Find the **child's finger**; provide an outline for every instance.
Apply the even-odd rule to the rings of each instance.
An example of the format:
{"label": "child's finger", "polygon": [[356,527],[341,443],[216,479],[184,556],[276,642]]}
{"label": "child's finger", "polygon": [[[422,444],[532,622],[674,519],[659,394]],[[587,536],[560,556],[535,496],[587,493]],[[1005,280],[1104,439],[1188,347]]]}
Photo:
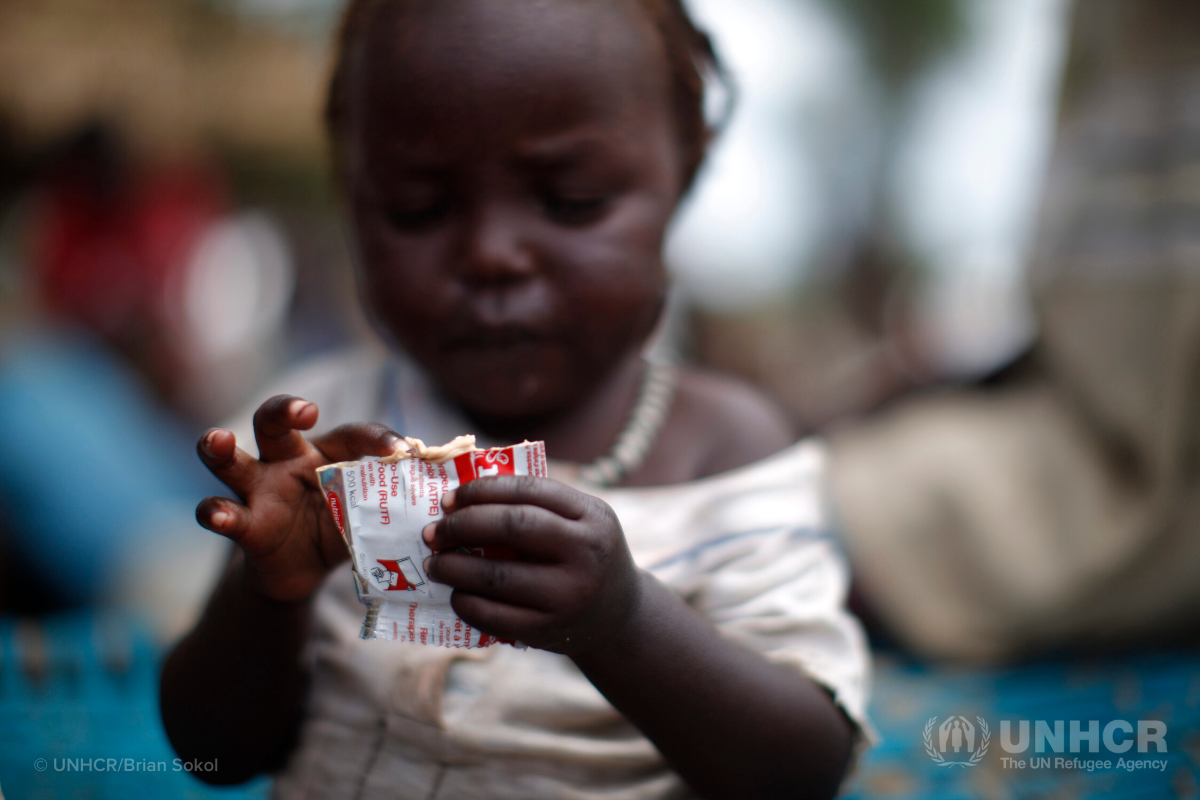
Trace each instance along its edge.
{"label": "child's finger", "polygon": [[529,476],[501,475],[481,479],[464,484],[455,490],[453,498],[446,498],[445,505],[456,510],[471,505],[494,504],[521,504],[537,506],[571,520],[579,520],[586,514],[590,500],[589,496],[557,481]]}
{"label": "child's finger", "polygon": [[226,537],[240,544],[250,526],[252,517],[251,512],[246,506],[226,498],[209,496],[200,502],[196,510],[196,519],[201,526],[213,532]]}
{"label": "child's finger", "polygon": [[317,405],[289,395],[277,395],[263,403],[254,414],[253,424],[260,460],[267,463],[300,457],[308,452],[308,444],[298,431],[311,429],[316,423],[318,416]]}
{"label": "child's finger", "polygon": [[507,546],[526,556],[550,560],[566,555],[574,544],[568,522],[561,517],[541,507],[529,505],[504,505],[494,504],[469,506],[456,511],[433,524],[431,537],[428,526],[423,533],[426,543],[435,551],[495,546]]}
{"label": "child's finger", "polygon": [[201,460],[213,474],[244,501],[249,497],[262,465],[247,453],[236,445],[236,439],[233,433],[227,430],[216,428],[208,431],[198,441],[197,452]]}
{"label": "child's finger", "polygon": [[496,637],[523,641],[536,646],[536,642],[532,641],[528,633],[543,629],[548,618],[543,612],[511,605],[461,591],[455,591],[451,597],[451,606],[459,617],[465,622],[481,631]]}
{"label": "child's finger", "polygon": [[387,457],[395,452],[396,443],[402,439],[396,432],[384,425],[373,423],[357,423],[339,426],[328,434],[313,440],[312,444],[328,459],[335,462],[355,460],[367,456]]}
{"label": "child's finger", "polygon": [[549,573],[554,567],[501,559],[486,558],[476,555],[451,552],[431,556],[426,563],[426,572],[433,580],[466,592],[513,605],[545,611],[553,611],[554,601],[549,584],[560,577]]}

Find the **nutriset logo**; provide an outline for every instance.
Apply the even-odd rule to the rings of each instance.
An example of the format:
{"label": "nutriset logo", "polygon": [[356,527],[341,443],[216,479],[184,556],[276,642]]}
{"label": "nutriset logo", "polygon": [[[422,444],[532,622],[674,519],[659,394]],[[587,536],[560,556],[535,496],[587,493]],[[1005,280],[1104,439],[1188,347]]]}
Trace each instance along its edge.
{"label": "nutriset logo", "polygon": [[[1001,769],[1019,769],[1146,770],[1166,771],[1167,759],[1153,757],[1168,752],[1166,741],[1167,724],[1159,720],[1112,720],[1102,727],[1098,720],[1083,721],[1075,720],[1001,720],[999,726],[999,747],[1006,755],[1000,757]],[[941,767],[973,767],[979,765],[988,754],[992,741],[991,729],[986,720],[977,716],[972,719],[960,715],[947,718],[939,724],[939,717],[931,717],[923,729],[923,745],[928,756]]]}

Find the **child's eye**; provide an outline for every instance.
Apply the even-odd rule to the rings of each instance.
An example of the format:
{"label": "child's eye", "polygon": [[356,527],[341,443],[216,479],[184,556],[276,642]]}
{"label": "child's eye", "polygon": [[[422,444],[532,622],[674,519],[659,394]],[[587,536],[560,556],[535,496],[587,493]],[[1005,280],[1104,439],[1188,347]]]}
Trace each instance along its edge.
{"label": "child's eye", "polygon": [[449,203],[439,201],[418,206],[410,207],[394,207],[387,210],[386,214],[389,221],[394,227],[401,230],[410,231],[420,230],[431,227],[443,219],[449,213]]}
{"label": "child's eye", "polygon": [[580,225],[592,222],[600,218],[608,210],[609,198],[604,196],[566,196],[550,194],[542,197],[542,203],[546,214],[554,221],[569,225]]}

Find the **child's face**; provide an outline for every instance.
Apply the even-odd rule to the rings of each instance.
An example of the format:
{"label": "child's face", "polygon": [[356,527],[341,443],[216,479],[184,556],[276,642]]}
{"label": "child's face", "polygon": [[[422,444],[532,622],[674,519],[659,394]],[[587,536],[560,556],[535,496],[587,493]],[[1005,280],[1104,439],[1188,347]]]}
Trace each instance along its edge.
{"label": "child's face", "polygon": [[380,15],[350,81],[347,186],[360,253],[362,299],[378,322],[459,402],[479,415],[506,418],[549,415],[570,409],[609,376],[617,363],[638,349],[658,318],[667,283],[660,256],[663,232],[680,193],[680,156],[669,103],[669,71],[657,32],[632,0],[412,0]]}

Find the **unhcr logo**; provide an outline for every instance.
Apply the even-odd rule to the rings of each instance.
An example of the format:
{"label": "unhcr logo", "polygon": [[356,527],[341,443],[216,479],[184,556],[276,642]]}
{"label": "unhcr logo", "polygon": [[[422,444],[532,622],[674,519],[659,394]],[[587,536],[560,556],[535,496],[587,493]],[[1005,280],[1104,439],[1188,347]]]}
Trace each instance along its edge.
{"label": "unhcr logo", "polygon": [[[1032,748],[1034,755],[1029,758],[1001,757],[1001,768],[1006,769],[1040,769],[1044,768],[1093,770],[1165,770],[1168,764],[1167,758],[1098,758],[1058,757],[1040,754],[1059,753],[1081,754],[1086,744],[1088,753],[1097,754],[1102,749],[1116,755],[1128,754],[1136,745],[1138,754],[1166,754],[1168,750],[1166,741],[1167,724],[1160,720],[1138,720],[1136,726],[1127,720],[1112,720],[1102,727],[1098,720],[1089,720],[1085,726],[1081,720],[1033,720],[1032,737],[1030,720],[1000,720],[1000,746],[1006,754],[1024,755]],[[925,751],[934,762],[943,767],[966,767],[978,765],[987,753],[992,739],[988,723],[981,717],[952,716],[939,723],[939,717],[931,717],[922,732]]]}
{"label": "unhcr logo", "polygon": [[943,767],[965,767],[977,765],[988,752],[991,737],[987,722],[981,717],[976,717],[974,724],[966,716],[951,716],[938,726],[938,717],[931,717],[924,729],[924,741],[926,752],[934,762]]}

